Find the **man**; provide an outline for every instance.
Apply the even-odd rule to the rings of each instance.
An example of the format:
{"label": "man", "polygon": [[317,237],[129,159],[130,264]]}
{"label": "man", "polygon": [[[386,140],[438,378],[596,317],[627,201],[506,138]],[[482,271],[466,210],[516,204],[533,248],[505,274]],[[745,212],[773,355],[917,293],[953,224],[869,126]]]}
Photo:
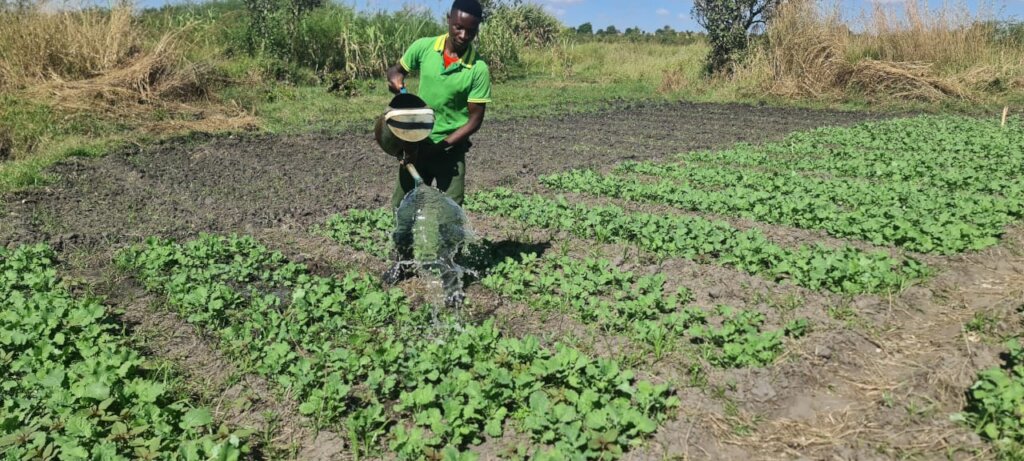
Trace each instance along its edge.
{"label": "man", "polygon": [[414,180],[404,167],[406,161],[413,163],[426,183],[436,182],[435,186],[461,206],[463,202],[465,182],[465,156],[471,145],[468,138],[479,129],[483,121],[487,102],[491,102],[489,69],[471,44],[478,34],[483,11],[478,0],[454,0],[448,16],[448,33],[437,37],[421,38],[412,44],[398,63],[388,70],[389,89],[396,94],[405,86],[404,80],[408,73],[418,71],[420,75],[419,95],[435,112],[435,124],[430,137],[418,145],[416,152],[408,152],[399,169],[397,182],[392,199],[392,209],[398,208],[403,198],[414,186]]}

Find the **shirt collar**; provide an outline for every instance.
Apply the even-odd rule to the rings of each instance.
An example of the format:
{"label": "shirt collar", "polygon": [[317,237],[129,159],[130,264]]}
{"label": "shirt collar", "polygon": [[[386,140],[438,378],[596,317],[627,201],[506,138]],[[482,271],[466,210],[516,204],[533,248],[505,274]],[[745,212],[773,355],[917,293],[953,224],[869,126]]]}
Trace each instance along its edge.
{"label": "shirt collar", "polygon": [[[466,51],[457,63],[461,63],[466,69],[471,69],[475,63],[477,56],[475,48],[472,44],[469,44]],[[437,52],[443,52],[446,41],[450,34],[444,34],[436,38],[434,45],[434,50]]]}

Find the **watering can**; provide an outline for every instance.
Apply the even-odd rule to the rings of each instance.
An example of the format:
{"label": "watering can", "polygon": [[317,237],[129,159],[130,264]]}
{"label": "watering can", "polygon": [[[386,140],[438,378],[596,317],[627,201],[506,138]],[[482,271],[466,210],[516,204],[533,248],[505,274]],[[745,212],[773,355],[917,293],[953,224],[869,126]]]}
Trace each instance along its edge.
{"label": "watering can", "polygon": [[[462,290],[462,270],[453,260],[464,241],[472,236],[467,217],[461,208],[441,191],[424,183],[412,162],[402,162],[415,182],[415,187],[404,198],[395,213],[395,229],[392,233],[392,239],[398,251],[398,260],[386,274],[385,279],[397,277],[406,270],[407,258],[412,258],[420,266],[440,275],[445,293],[445,304],[459,305],[464,294]],[[431,134],[434,123],[434,113],[423,100],[403,89],[392,99],[385,113],[376,120],[374,132],[377,143],[390,156],[403,160]]]}
{"label": "watering can", "polygon": [[[386,153],[401,160],[408,147],[425,139],[431,134],[434,123],[434,112],[421,98],[409,93],[403,87],[400,93],[391,100],[384,114],[377,118],[374,130],[376,142]],[[414,178],[418,177],[413,166],[412,174]]]}

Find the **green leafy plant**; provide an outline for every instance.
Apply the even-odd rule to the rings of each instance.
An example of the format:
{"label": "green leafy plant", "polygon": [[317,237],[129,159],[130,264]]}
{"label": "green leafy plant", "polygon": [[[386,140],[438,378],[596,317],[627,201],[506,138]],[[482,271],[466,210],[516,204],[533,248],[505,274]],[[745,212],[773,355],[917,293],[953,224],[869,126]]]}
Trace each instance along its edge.
{"label": "green leafy plant", "polygon": [[956,192],[903,182],[874,183],[868,180],[840,178],[823,179],[786,171],[764,172],[715,166],[626,162],[620,165],[612,175],[602,176],[587,169],[543,177],[541,182],[555,189],[617,197],[636,201],[662,203],[697,211],[738,216],[749,219],[810,229],[821,229],[834,236],[860,238],[876,244],[894,244],[914,251],[947,254],[984,248],[996,244],[1005,226],[1024,215],[1020,198],[996,197],[975,193]]}
{"label": "green leafy plant", "polygon": [[[640,276],[617,268],[607,259],[599,258],[578,259],[566,255],[525,253],[495,261],[482,262],[493,257],[485,243],[471,248],[467,258],[480,264],[482,285],[512,300],[523,302],[537,310],[556,310],[569,313],[584,323],[595,325],[603,331],[622,334],[651,351],[655,359],[660,359],[691,332],[719,332],[721,337],[709,342],[705,336],[691,335],[691,339],[706,344],[705,353],[716,365],[734,367],[767,365],[781,352],[783,331],[761,331],[765,316],[744,311],[741,319],[729,319],[725,328],[743,329],[743,333],[727,334],[708,325],[708,313],[696,307],[685,307],[692,299],[691,291],[681,286],[672,294],[664,291],[666,279],[663,275]],[[346,214],[331,217],[325,227],[328,235],[343,244],[372,251],[382,245],[381,237],[391,225],[386,210],[372,211],[352,210]],[[793,322],[790,336],[799,337],[807,325],[805,318]]]}
{"label": "green leafy plant", "polygon": [[953,415],[954,420],[968,424],[979,434],[995,443],[1001,450],[1018,453],[1024,452],[1024,419],[1021,414],[1024,407],[1024,349],[1018,339],[1012,339],[1007,343],[1006,361],[1003,367],[995,367],[980,372],[977,380],[967,392],[968,398],[967,406],[963,412]]}
{"label": "green leafy plant", "polygon": [[710,347],[704,347],[705,356],[712,364],[728,367],[761,366],[772,363],[783,348],[782,340],[783,336],[799,337],[807,332],[807,319],[796,319],[781,330],[763,331],[762,327],[765,321],[765,315],[754,311],[737,310],[727,306],[719,306],[715,312],[722,317],[721,325],[716,327],[706,324],[691,325],[689,332],[693,340]]}
{"label": "green leafy plant", "polygon": [[[117,265],[133,273],[150,289],[166,295],[170,305],[193,323],[219,338],[222,348],[250,370],[270,378],[300,401],[300,411],[313,417],[320,427],[331,427],[348,434],[358,454],[375,454],[386,443],[401,459],[473,459],[466,450],[490,436],[499,436],[508,424],[526,425],[528,421],[545,417],[525,403],[537,391],[553,397],[575,393],[589,397],[564,424],[581,424],[600,415],[606,419],[602,430],[623,434],[597,450],[575,455],[583,460],[622,453],[655,430],[679,402],[669,388],[640,381],[613,361],[588,358],[573,348],[542,348],[536,338],[505,338],[490,321],[480,326],[466,325],[439,338],[423,333],[433,323],[428,309],[413,309],[398,289],[384,289],[376,279],[354,272],[335,278],[311,276],[303,265],[288,262],[278,253],[269,251],[250,237],[205,235],[184,245],[156,238],[118,254]],[[538,430],[528,432],[535,443],[567,446],[573,438],[561,433],[554,436]]]}
{"label": "green leafy plant", "polygon": [[632,244],[659,255],[678,256],[700,261],[709,260],[778,281],[786,281],[812,289],[821,289],[843,293],[885,292],[899,290],[912,280],[926,276],[931,270],[913,259],[897,260],[882,252],[868,253],[852,247],[831,248],[820,245],[785,248],[773,243],[757,230],[740,231],[725,223],[696,217],[629,212],[614,206],[592,207],[570,204],[563,199],[551,199],[537,195],[523,195],[501,188],[475,194],[468,203],[469,210],[508,217],[531,226],[560,229],[578,236],[604,242]]}
{"label": "green leafy plant", "polygon": [[43,244],[7,250],[0,247],[0,297],[6,301],[0,312],[0,387],[4,396],[0,410],[0,448],[7,459],[132,459],[237,460],[249,451],[245,431],[232,432],[225,426],[215,426],[211,410],[192,406],[178,395],[166,378],[149,371],[147,361],[120,336],[100,300],[93,298],[76,298],[59,282],[52,251]]}

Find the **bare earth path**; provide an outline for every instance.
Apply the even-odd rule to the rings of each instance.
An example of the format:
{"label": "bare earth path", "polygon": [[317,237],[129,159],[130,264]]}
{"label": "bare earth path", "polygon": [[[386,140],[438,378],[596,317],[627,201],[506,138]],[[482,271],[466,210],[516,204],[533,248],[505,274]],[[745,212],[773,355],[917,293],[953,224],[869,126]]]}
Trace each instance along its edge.
{"label": "bare earth path", "polygon": [[[677,419],[667,424],[651,443],[627,456],[637,459],[874,459],[990,456],[983,444],[972,433],[948,421],[948,415],[962,407],[963,393],[978,369],[997,363],[996,348],[984,339],[964,333],[963,324],[980,311],[1014,325],[1024,292],[1024,229],[1010,229],[1004,244],[984,252],[934,261],[941,274],[890,299],[868,296],[843,298],[778,287],[717,266],[711,268],[684,261],[668,261],[657,268],[697,289],[698,302],[709,306],[721,300],[766,308],[762,293],[794,293],[806,302],[797,311],[816,320],[817,328],[776,364],[761,370],[710,371],[708,389],[684,388],[684,404]],[[177,363],[194,380],[212,367],[229,368],[204,339],[165,312],[146,318],[149,300],[109,267],[115,250],[153,235],[186,239],[203,232],[252,234],[270,238],[272,246],[305,256],[325,270],[346,264],[373,268],[375,263],[308,234],[308,227],[346,209],[381,207],[389,201],[395,167],[366,134],[225,137],[176,141],[120,152],[98,159],[73,159],[51,169],[56,179],[50,186],[3,197],[0,245],[49,241],[60,253],[72,276],[81,278],[127,311],[126,320],[148,341],[152,352]],[[627,107],[590,115],[486,123],[469,155],[469,191],[501,185],[523,190],[535,188],[537,175],[585,166],[602,167],[621,160],[661,158],[689,150],[727,147],[736,142],[764,142],[797,130],[854,123],[874,117],[864,114],[742,106],[676,104]],[[274,421],[281,438],[300,445],[291,452],[308,459],[337,459],[340,441],[312,435],[298,417]],[[220,418],[259,426],[267,423],[255,413],[271,407],[284,415],[294,411],[258,381],[250,410],[225,408]],[[238,398],[238,383],[255,378],[234,376],[222,370],[207,399],[217,404]],[[829,317],[827,310],[850,314]]]}

